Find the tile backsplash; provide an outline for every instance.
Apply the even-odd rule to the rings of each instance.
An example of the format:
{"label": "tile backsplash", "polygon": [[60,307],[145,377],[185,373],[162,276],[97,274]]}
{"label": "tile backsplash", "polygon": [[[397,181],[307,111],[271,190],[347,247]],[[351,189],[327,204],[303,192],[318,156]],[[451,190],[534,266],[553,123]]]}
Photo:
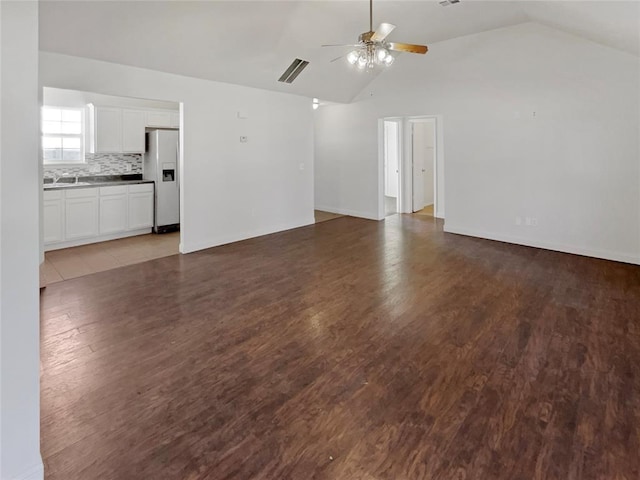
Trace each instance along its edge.
{"label": "tile backsplash", "polygon": [[[73,165],[63,165],[59,166],[51,165],[44,165],[44,178],[53,178],[56,176],[90,176],[113,175],[136,174],[142,174],[142,154],[119,154],[85,154],[85,164]],[[127,165],[131,165],[130,170],[127,170]]]}

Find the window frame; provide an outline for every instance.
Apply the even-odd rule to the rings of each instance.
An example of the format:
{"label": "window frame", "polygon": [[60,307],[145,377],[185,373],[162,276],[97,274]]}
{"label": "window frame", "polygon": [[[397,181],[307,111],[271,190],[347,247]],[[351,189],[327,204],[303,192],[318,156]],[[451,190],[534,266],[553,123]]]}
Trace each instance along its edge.
{"label": "window frame", "polygon": [[[51,167],[68,166],[88,165],[85,157],[86,149],[86,112],[84,107],[71,107],[65,106],[43,105],[41,109],[40,125],[42,165]],[[80,112],[80,123],[81,131],[79,134],[59,133],[44,133],[44,115],[45,109],[64,111],[69,111]],[[45,159],[44,139],[47,137],[52,138],[78,138],[80,141],[80,161],[71,161],[63,159],[59,161]],[[61,151],[64,152],[64,147],[61,147]]]}

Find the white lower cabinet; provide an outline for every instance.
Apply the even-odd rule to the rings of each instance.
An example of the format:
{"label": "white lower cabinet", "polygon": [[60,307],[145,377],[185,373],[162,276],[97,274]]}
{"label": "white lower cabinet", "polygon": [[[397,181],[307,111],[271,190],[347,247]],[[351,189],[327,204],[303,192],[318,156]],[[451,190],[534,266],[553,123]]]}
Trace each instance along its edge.
{"label": "white lower cabinet", "polygon": [[[132,185],[130,188],[128,209],[129,217],[128,230],[153,227],[154,221],[154,198],[153,185],[149,184],[143,184],[139,185]],[[133,187],[139,187],[134,190]]]}
{"label": "white lower cabinet", "polygon": [[80,189],[65,192],[65,227],[64,232],[65,236],[65,240],[72,240],[98,236],[98,200],[97,189]]}
{"label": "white lower cabinet", "polygon": [[64,202],[62,192],[56,191],[51,192],[44,192],[43,199],[43,215],[44,219],[43,226],[43,235],[45,243],[50,243],[59,242],[64,240]]}
{"label": "white lower cabinet", "polygon": [[53,191],[45,191],[43,196],[44,236],[45,250],[49,250],[150,232],[154,221],[154,183],[121,185],[102,187],[64,189]]}
{"label": "white lower cabinet", "polygon": [[99,227],[99,231],[100,235],[110,234],[127,230],[127,206],[128,202],[127,193],[127,186],[115,186],[111,187],[99,187],[100,201],[100,207],[99,212],[100,216]]}

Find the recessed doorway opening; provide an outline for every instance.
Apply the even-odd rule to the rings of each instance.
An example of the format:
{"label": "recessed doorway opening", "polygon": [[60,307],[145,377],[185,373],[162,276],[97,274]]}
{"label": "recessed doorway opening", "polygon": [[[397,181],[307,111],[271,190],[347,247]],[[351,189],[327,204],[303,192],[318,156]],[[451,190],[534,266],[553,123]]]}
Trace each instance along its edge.
{"label": "recessed doorway opening", "polygon": [[411,154],[412,176],[412,212],[426,215],[435,216],[436,187],[436,179],[435,175],[436,169],[436,123],[434,118],[426,118],[424,119],[413,119],[409,121],[411,129]]}
{"label": "recessed doorway opening", "polygon": [[384,215],[386,216],[397,213],[401,211],[401,183],[400,179],[401,145],[402,141],[401,134],[401,120],[397,119],[385,119],[383,122],[383,146],[384,190],[383,194],[384,198]]}
{"label": "recessed doorway opening", "polygon": [[398,213],[414,213],[444,219],[444,162],[442,120],[442,116],[417,116],[415,117],[387,117],[379,120],[379,168],[380,173],[378,219]]}

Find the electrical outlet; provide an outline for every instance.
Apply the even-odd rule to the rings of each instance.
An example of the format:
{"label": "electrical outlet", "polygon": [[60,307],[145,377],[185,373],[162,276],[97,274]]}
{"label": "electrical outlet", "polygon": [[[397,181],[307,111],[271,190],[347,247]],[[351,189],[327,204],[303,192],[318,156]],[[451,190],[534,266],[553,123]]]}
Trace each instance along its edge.
{"label": "electrical outlet", "polygon": [[301,171],[305,170],[305,165],[304,163],[300,163],[299,166],[299,170]]}
{"label": "electrical outlet", "polygon": [[534,217],[532,217],[531,220],[531,226],[538,226],[538,219]]}
{"label": "electrical outlet", "polygon": [[532,220],[531,217],[526,217],[525,220],[525,224],[526,226],[530,226],[532,225],[531,220]]}
{"label": "electrical outlet", "polygon": [[125,166],[125,171],[127,172],[131,172],[132,170],[132,165],[130,163],[126,163]]}

